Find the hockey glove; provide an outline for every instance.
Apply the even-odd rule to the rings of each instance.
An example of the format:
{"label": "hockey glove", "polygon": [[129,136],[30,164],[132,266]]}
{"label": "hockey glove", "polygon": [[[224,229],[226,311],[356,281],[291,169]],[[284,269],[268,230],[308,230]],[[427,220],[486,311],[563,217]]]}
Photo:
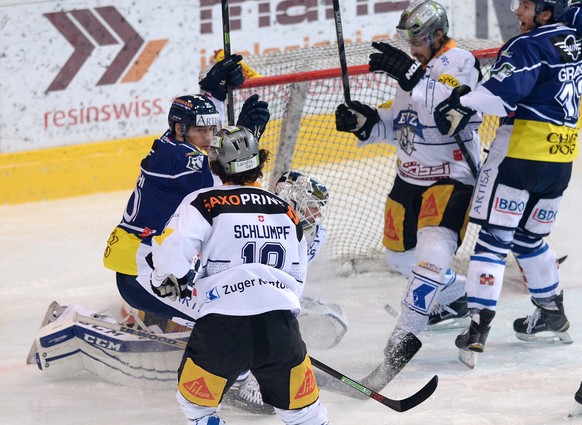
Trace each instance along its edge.
{"label": "hockey glove", "polygon": [[167,297],[174,301],[178,298],[180,299],[191,298],[192,294],[188,286],[188,275],[181,278],[177,278],[173,275],[169,275],[161,278],[157,275],[155,270],[151,273],[150,281],[152,290],[158,297],[163,298]]}
{"label": "hockey glove", "polygon": [[459,133],[467,124],[476,111],[461,105],[460,101],[460,97],[470,92],[471,90],[468,86],[463,85],[455,88],[449,98],[446,99],[437,106],[434,113],[434,117],[436,125],[441,134],[453,137],[459,134]]}
{"label": "hockey glove", "polygon": [[425,71],[422,67],[421,63],[411,58],[404,52],[386,43],[377,42],[373,42],[371,46],[380,51],[382,53],[374,53],[370,54],[369,67],[370,72],[380,72],[385,73],[397,81],[400,86],[403,90],[408,92],[412,90],[424,75]]}
{"label": "hockey glove", "polygon": [[211,94],[216,99],[220,101],[225,101],[228,87],[233,89],[245,83],[241,65],[239,63],[242,59],[241,55],[235,54],[218,62],[211,68],[207,74],[199,83],[202,90]]}
{"label": "hockey glove", "polygon": [[236,125],[245,127],[251,131],[259,141],[270,118],[270,114],[267,102],[259,100],[259,96],[255,94],[247,99],[243,105],[237,121]]}
{"label": "hockey glove", "polygon": [[361,140],[367,140],[370,136],[371,130],[380,120],[377,110],[361,103],[357,101],[351,101],[349,105],[341,104],[337,107],[335,115],[336,117],[336,130],[344,132],[352,132]]}

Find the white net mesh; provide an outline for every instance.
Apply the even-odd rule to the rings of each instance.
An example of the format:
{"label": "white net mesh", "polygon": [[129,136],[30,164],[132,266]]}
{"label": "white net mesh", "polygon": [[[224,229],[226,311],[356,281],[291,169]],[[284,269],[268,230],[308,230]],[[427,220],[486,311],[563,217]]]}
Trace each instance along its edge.
{"label": "white net mesh", "polygon": [[[337,106],[344,101],[337,46],[325,46],[267,55],[245,57],[244,61],[265,78],[247,81],[244,88],[234,91],[236,117],[244,99],[255,93],[268,102],[272,117],[261,140],[261,146],[273,152],[273,158],[266,169],[263,185],[271,190],[281,174],[291,169],[303,171],[324,183],[328,188],[331,203],[325,225],[328,231],[329,239],[323,252],[327,257],[340,260],[383,257],[382,239],[385,201],[396,172],[394,148],[382,144],[358,149],[353,135],[336,131],[334,113]],[[393,97],[396,84],[394,80],[367,71],[368,55],[374,51],[369,42],[346,45],[351,99],[372,105],[380,105]],[[487,40],[457,40],[457,46],[473,51],[480,60],[485,78],[495,57],[497,44]],[[476,231],[472,226],[457,255],[467,259],[475,240]],[[493,121],[487,117],[482,127],[482,141],[484,150],[492,140]]]}

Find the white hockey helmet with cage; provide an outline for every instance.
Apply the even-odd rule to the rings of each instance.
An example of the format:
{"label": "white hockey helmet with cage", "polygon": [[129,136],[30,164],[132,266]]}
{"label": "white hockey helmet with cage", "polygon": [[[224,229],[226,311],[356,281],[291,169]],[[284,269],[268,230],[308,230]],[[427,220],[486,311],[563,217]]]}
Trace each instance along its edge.
{"label": "white hockey helmet with cage", "polygon": [[444,7],[436,1],[426,0],[415,0],[402,12],[397,29],[398,38],[403,41],[407,41],[417,38],[425,38],[430,46],[434,39],[434,35],[437,30],[442,30],[445,37],[448,33],[449,27],[448,19]]}
{"label": "white hockey helmet with cage", "polygon": [[260,159],[258,141],[251,131],[244,127],[240,126],[230,126],[221,129],[213,139],[211,143],[208,155],[210,161],[216,161],[219,163],[226,175],[234,175],[257,168],[260,164]]}
{"label": "white hockey helmet with cage", "polygon": [[[551,23],[557,22],[561,21],[565,13],[569,10],[570,6],[570,0],[531,0],[535,5],[535,15],[536,17],[545,10],[552,10],[552,19]],[[512,0],[511,9],[514,13],[519,7],[522,2],[519,0]]]}
{"label": "white hockey helmet with cage", "polygon": [[305,232],[309,234],[313,232],[317,225],[321,224],[327,215],[328,197],[328,191],[325,185],[319,181],[302,172],[292,170],[282,174],[275,186],[275,193],[290,204],[298,214]]}

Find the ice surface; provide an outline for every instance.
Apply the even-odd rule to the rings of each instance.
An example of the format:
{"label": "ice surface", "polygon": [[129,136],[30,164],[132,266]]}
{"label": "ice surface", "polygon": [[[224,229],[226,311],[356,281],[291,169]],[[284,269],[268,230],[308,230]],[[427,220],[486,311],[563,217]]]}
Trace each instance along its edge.
{"label": "ice surface", "polygon": [[[120,306],[113,273],[102,266],[102,253],[109,233],[119,220],[129,192],[117,192],[64,200],[0,207],[0,425],[55,425],[104,424],[139,425],[184,424],[185,420],[175,400],[174,391],[148,391],[116,386],[87,373],[60,380],[47,379],[34,365],[25,365],[26,356],[47,307],[54,299],[64,305],[76,303],[117,314]],[[488,344],[475,369],[471,370],[459,363],[453,342],[458,331],[425,332],[420,337],[424,345],[412,362],[381,393],[392,398],[403,398],[418,390],[436,373],[441,381],[434,395],[423,404],[406,413],[397,413],[372,400],[361,401],[323,390],[321,395],[334,425],[363,424],[513,424],[549,424],[582,423],[582,418],[566,419],[574,403],[573,396],[582,379],[582,284],[581,242],[582,238],[582,169],[577,169],[564,198],[556,227],[549,242],[559,255],[568,254],[569,258],[562,267],[562,287],[565,291],[564,301],[574,343],[570,345],[539,345],[517,341],[511,327],[514,319],[532,313],[533,307],[523,291],[515,270],[509,270]],[[327,261],[317,260],[310,270],[306,294],[342,304],[349,321],[349,329],[343,340],[331,350],[309,352],[315,357],[354,379],[360,379],[375,367],[395,320],[384,308],[387,303],[397,310],[405,282],[382,265],[359,267],[360,273],[348,273],[349,267],[339,268]],[[250,415],[225,406],[222,414],[229,424],[277,424],[278,418]]]}

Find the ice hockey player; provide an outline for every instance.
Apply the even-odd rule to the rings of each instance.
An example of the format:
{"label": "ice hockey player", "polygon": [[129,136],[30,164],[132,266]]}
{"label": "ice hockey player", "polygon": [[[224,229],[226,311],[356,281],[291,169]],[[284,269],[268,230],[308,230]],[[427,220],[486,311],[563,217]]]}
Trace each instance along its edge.
{"label": "ice hockey player", "polygon": [[559,289],[560,277],[555,253],[543,239],[550,234],[572,171],[572,163],[578,152],[578,133],[582,56],[582,40],[575,30],[561,23],[568,8],[568,0],[514,0],[511,7],[520,23],[520,34],[507,41],[500,50],[489,79],[472,91],[464,86],[454,89],[450,97],[436,108],[435,120],[444,134],[456,134],[475,111],[502,117],[487,159],[480,172],[470,210],[470,220],[482,226],[470,262],[467,278],[468,302],[471,318],[471,326],[456,338],[456,346],[460,348],[460,359],[474,368],[477,353],[483,352],[502,287],[506,257],[511,250],[523,271],[535,310],[531,316],[514,320],[513,327],[519,340],[570,343],[572,339],[568,333],[569,323],[564,311],[563,294]]}
{"label": "ice hockey player", "polygon": [[[326,187],[323,183],[303,172],[296,170],[292,170],[282,174],[275,185],[274,192],[293,207],[299,217],[307,243],[308,265],[319,254],[327,239],[327,233],[323,223],[327,216],[329,195]],[[303,295],[300,300],[301,304],[301,312],[298,318],[302,337],[309,349],[331,349],[339,343],[347,331],[348,325],[343,309],[339,304],[329,303]],[[245,410],[257,413],[270,413],[264,405],[256,379],[251,375],[241,385],[239,390],[226,393],[224,399],[229,405],[233,405]]]}
{"label": "ice hockey player", "polygon": [[[385,358],[381,365],[363,380],[363,384],[378,392],[405,366],[421,347],[421,341],[417,337],[429,323],[436,323],[445,318],[459,318],[467,315],[464,277],[456,275],[451,269],[454,254],[461,243],[467,227],[466,216],[480,159],[480,146],[477,131],[481,119],[475,115],[458,140],[438,132],[432,115],[434,108],[449,95],[451,88],[463,85],[475,87],[481,76],[478,62],[470,52],[456,47],[455,41],[448,37],[449,24],[444,7],[435,1],[414,1],[402,13],[397,29],[399,39],[409,46],[413,59],[406,53],[386,43],[372,43],[377,52],[370,55],[370,71],[386,74],[398,83],[394,98],[389,108],[374,108],[355,101],[337,106],[336,115],[336,130],[353,132],[358,138],[358,146],[366,146],[373,143],[387,143],[397,146],[398,172],[385,207],[384,243],[388,264],[409,279],[398,321],[384,350]],[[443,306],[448,306],[452,312],[448,316]]]}
{"label": "ice hockey player", "polygon": [[[104,254],[104,266],[116,272],[117,287],[123,299],[132,307],[147,312],[144,322],[148,326],[156,324],[165,332],[167,319],[191,327],[191,304],[179,301],[176,293],[154,294],[149,282],[151,268],[146,259],[151,252],[151,238],[161,233],[165,225],[183,198],[192,191],[219,183],[209,169],[206,152],[222,121],[227,84],[234,88],[245,82],[239,62],[243,58],[239,55],[233,55],[214,65],[199,84],[206,94],[180,96],[173,101],[168,114],[168,129],[160,139],[155,140],[149,153],[141,162],[141,171],[120,222],[110,235]],[[269,118],[268,105],[253,94],[244,104],[237,123],[262,131]],[[176,290],[183,291],[187,288],[186,282],[180,282]]]}
{"label": "ice hockey player", "polygon": [[220,403],[223,395],[242,372],[250,369],[260,385],[264,401],[275,407],[276,413],[284,423],[321,425],[328,423],[327,412],[319,399],[319,392],[296,317],[300,310],[299,300],[304,288],[307,266],[306,242],[299,218],[293,209],[279,197],[253,185],[262,175],[262,170],[270,152],[259,148],[257,140],[251,132],[243,127],[231,126],[220,130],[209,151],[210,167],[225,185],[195,191],[183,200],[161,235],[154,237],[152,285],[162,290],[171,276],[182,278],[187,275],[193,258],[200,253],[201,271],[195,283],[193,297],[196,322],[180,367],[177,398],[189,423],[219,425],[225,422],[219,417]]}

